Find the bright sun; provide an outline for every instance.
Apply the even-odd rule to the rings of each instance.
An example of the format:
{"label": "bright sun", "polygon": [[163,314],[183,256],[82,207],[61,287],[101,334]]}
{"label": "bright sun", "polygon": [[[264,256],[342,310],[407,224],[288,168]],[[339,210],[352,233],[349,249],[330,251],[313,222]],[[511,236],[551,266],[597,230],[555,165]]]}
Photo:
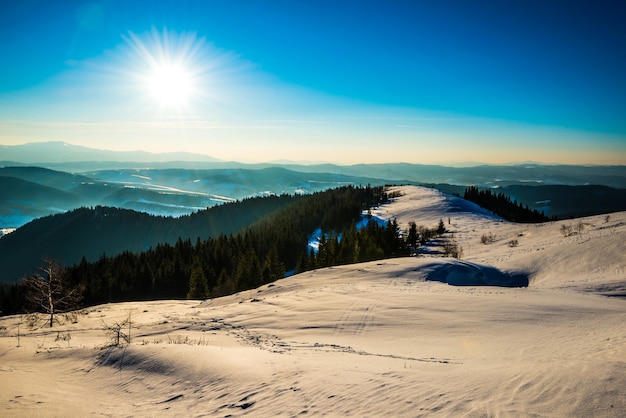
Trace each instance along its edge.
{"label": "bright sun", "polygon": [[163,105],[169,105],[178,106],[186,103],[192,90],[192,81],[189,73],[179,66],[173,65],[159,65],[154,68],[153,72],[148,79],[148,87],[153,97]]}
{"label": "bright sun", "polygon": [[130,31],[124,38],[128,47],[126,66],[130,67],[128,72],[142,91],[139,97],[142,102],[150,108],[154,108],[158,112],[181,114],[190,111],[198,96],[204,96],[207,69],[210,65],[203,38],[199,38],[193,33],[181,33],[171,32],[166,29],[159,31],[153,29],[148,33],[139,36]]}

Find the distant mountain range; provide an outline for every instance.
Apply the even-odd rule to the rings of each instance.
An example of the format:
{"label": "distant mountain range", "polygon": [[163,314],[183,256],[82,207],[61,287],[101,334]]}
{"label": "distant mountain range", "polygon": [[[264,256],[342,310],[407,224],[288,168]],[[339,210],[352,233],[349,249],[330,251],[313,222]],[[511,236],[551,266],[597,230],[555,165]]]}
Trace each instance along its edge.
{"label": "distant mountain range", "polygon": [[120,152],[116,151],[101,150],[59,142],[42,142],[11,146],[0,145],[0,165],[6,165],[6,161],[35,165],[62,164],[82,162],[133,162],[137,163],[146,162],[164,162],[175,161],[198,162],[215,162],[219,160],[209,156],[190,153],[152,153],[141,151]]}
{"label": "distant mountain range", "polygon": [[58,142],[46,142],[11,146],[0,146],[0,167],[19,166],[38,166],[66,172],[81,173],[100,170],[141,169],[166,169],[170,168],[199,170],[216,169],[232,169],[236,168],[254,170],[273,167],[279,167],[302,173],[316,173],[337,174],[398,182],[439,183],[493,187],[515,184],[603,185],[615,188],[626,188],[626,165],[613,166],[565,165],[550,165],[531,163],[523,163],[512,165],[480,165],[457,167],[402,163],[342,165],[328,164],[264,163],[260,164],[247,164],[219,160],[210,156],[188,153],[166,153],[156,154],[143,151],[127,152],[119,152],[100,150]]}
{"label": "distant mountain range", "polygon": [[145,152],[122,152],[104,151],[57,142],[50,142],[0,147],[0,228],[16,228],[42,216],[63,212],[80,207],[109,206],[166,216],[180,216],[225,202],[263,195],[308,193],[348,184],[362,185],[407,184],[431,185],[449,193],[462,194],[468,185],[497,189],[534,209],[543,210],[546,215],[564,217],[626,209],[626,166],[588,166],[523,164],[517,165],[454,167],[400,163],[378,164],[362,164],[346,166],[330,164],[303,165],[293,164],[248,164],[220,161],[208,156],[187,153],[153,154]]}

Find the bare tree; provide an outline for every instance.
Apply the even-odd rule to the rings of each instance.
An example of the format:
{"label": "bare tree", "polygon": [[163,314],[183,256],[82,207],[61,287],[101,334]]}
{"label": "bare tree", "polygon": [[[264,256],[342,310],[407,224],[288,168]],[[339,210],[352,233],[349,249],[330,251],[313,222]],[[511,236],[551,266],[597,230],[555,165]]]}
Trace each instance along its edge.
{"label": "bare tree", "polygon": [[[131,317],[131,312],[129,311],[128,317],[122,321],[115,321],[111,324],[108,324],[102,321],[105,331],[110,338],[110,340],[107,346],[119,346],[123,339],[129,345],[131,341],[131,328],[132,324]],[[126,333],[125,331],[127,327],[128,331]]]}
{"label": "bare tree", "polygon": [[52,327],[55,320],[55,315],[69,311],[77,308],[82,298],[82,293],[79,287],[71,287],[67,279],[64,268],[56,261],[50,258],[44,258],[45,267],[40,268],[40,272],[28,277],[21,279],[26,289],[26,296],[27,300],[37,312],[42,312],[49,315],[49,326]]}

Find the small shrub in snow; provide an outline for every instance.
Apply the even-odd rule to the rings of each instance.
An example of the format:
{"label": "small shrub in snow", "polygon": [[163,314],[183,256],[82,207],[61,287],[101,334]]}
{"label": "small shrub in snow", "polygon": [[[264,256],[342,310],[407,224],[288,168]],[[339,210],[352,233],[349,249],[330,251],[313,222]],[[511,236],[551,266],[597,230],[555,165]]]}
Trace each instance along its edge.
{"label": "small shrub in snow", "polygon": [[27,314],[25,318],[27,327],[31,329],[39,328],[40,324],[42,320],[42,316],[36,313],[31,313],[33,314]]}
{"label": "small shrub in snow", "polygon": [[572,227],[570,224],[562,224],[560,230],[564,237],[568,237],[573,234],[571,233],[573,232]]}
{"label": "small shrub in snow", "polygon": [[579,221],[576,226],[576,229],[579,235],[584,231],[585,227],[584,223],[581,221]]}
{"label": "small shrub in snow", "polygon": [[486,245],[495,241],[495,236],[490,232],[487,234],[483,234],[481,237],[481,243]]}
{"label": "small shrub in snow", "polygon": [[62,314],[62,317],[65,323],[70,323],[74,324],[78,323],[79,319],[81,315],[84,315],[84,312],[80,311],[70,311],[72,312],[67,312]]}
{"label": "small shrub in snow", "polygon": [[62,341],[66,342],[68,347],[70,346],[70,342],[71,338],[70,332],[64,333],[60,332],[62,331],[57,331],[57,335],[55,339],[55,342]]}
{"label": "small shrub in snow", "polygon": [[188,336],[184,336],[178,335],[173,337],[168,334],[168,339],[167,344],[174,344],[181,345],[179,344],[193,345],[204,346],[208,345],[208,341],[204,337],[204,336],[199,339],[191,338]]}
{"label": "small shrub in snow", "polygon": [[456,259],[461,259],[463,255],[463,251],[461,246],[457,243],[451,239],[445,241],[443,245],[444,249],[444,256],[449,257],[458,258]]}
{"label": "small shrub in snow", "polygon": [[520,244],[519,243],[517,239],[515,239],[508,242],[509,247],[516,247]]}
{"label": "small shrub in snow", "polygon": [[128,317],[122,321],[114,321],[111,325],[107,324],[103,321],[102,322],[106,333],[110,339],[106,346],[118,346],[124,341],[129,345],[131,341],[131,328],[132,324],[130,312]]}

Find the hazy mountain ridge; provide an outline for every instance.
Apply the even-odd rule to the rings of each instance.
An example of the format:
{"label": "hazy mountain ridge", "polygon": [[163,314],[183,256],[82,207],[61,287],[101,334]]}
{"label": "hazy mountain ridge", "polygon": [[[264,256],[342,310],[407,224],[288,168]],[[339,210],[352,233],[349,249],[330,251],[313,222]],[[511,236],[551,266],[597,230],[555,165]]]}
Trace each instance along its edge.
{"label": "hazy mountain ridge", "polygon": [[[0,167],[0,228],[14,228],[22,226],[33,219],[82,207],[107,206],[130,209],[155,215],[178,217],[226,202],[249,197],[276,194],[288,194],[309,193],[350,184],[357,185],[373,184],[373,186],[396,183],[394,180],[328,173],[310,173],[293,171],[280,167],[270,167],[256,170],[239,168],[206,170],[170,169],[137,169],[97,170],[79,175],[54,171],[38,167]],[[594,185],[548,185],[527,182],[499,187],[495,189],[528,206],[543,212],[548,216],[570,217],[626,210],[626,190]],[[467,186],[441,183],[428,185],[450,193],[462,195]],[[424,182],[404,180],[396,182],[407,184],[425,184]],[[392,167],[388,167],[387,175],[392,175]]]}
{"label": "hazy mountain ridge", "polygon": [[170,153],[154,154],[142,151],[132,152],[118,152],[95,149],[67,144],[62,142],[46,142],[0,147],[0,167],[5,166],[32,164],[61,171],[80,173],[98,170],[147,169],[162,169],[173,168],[195,170],[220,169],[245,169],[256,170],[272,167],[280,167],[293,171],[305,173],[326,173],[386,180],[396,183],[410,182],[427,183],[442,183],[494,187],[515,184],[600,185],[626,189],[626,165],[612,165],[608,166],[525,163],[492,165],[482,164],[464,167],[427,164],[397,163],[338,165],[330,163],[323,164],[271,163],[246,164],[232,161],[222,161],[206,155],[187,153]]}
{"label": "hazy mountain ridge", "polygon": [[[396,183],[419,183],[432,184],[445,183],[459,185],[475,185],[489,187],[502,187],[514,184],[603,185],[616,188],[626,188],[626,166],[546,165],[534,164],[512,165],[482,165],[470,167],[451,167],[445,166],[402,163],[368,164],[346,166],[330,164],[309,165],[260,163],[256,164],[248,164],[236,162],[195,162],[191,161],[141,162],[128,161],[124,162],[88,161],[71,163],[41,163],[40,166],[55,170],[78,173],[91,172],[95,170],[160,169],[178,169],[199,170],[222,169],[241,169],[258,170],[267,168],[278,167],[301,173],[325,173],[385,180]],[[28,165],[19,161],[0,161],[0,167]]]}
{"label": "hazy mountain ridge", "polygon": [[168,153],[152,153],[144,151],[117,151],[101,150],[54,141],[52,142],[30,143],[12,146],[0,146],[2,154],[2,160],[31,164],[44,165],[48,163],[57,164],[94,161],[123,162],[123,161],[146,162],[184,161],[215,162],[220,160],[206,155],[182,152]]}
{"label": "hazy mountain ridge", "polygon": [[36,218],[85,206],[90,207],[100,205],[131,209],[156,215],[171,216],[181,216],[222,203],[249,197],[277,194],[309,193],[348,184],[364,185],[370,183],[381,185],[386,181],[344,175],[324,173],[300,173],[277,167],[273,167],[256,170],[245,169],[199,170],[173,169],[127,169],[94,171],[80,175],[65,173],[38,167],[0,167],[0,228],[13,228],[18,227]]}

